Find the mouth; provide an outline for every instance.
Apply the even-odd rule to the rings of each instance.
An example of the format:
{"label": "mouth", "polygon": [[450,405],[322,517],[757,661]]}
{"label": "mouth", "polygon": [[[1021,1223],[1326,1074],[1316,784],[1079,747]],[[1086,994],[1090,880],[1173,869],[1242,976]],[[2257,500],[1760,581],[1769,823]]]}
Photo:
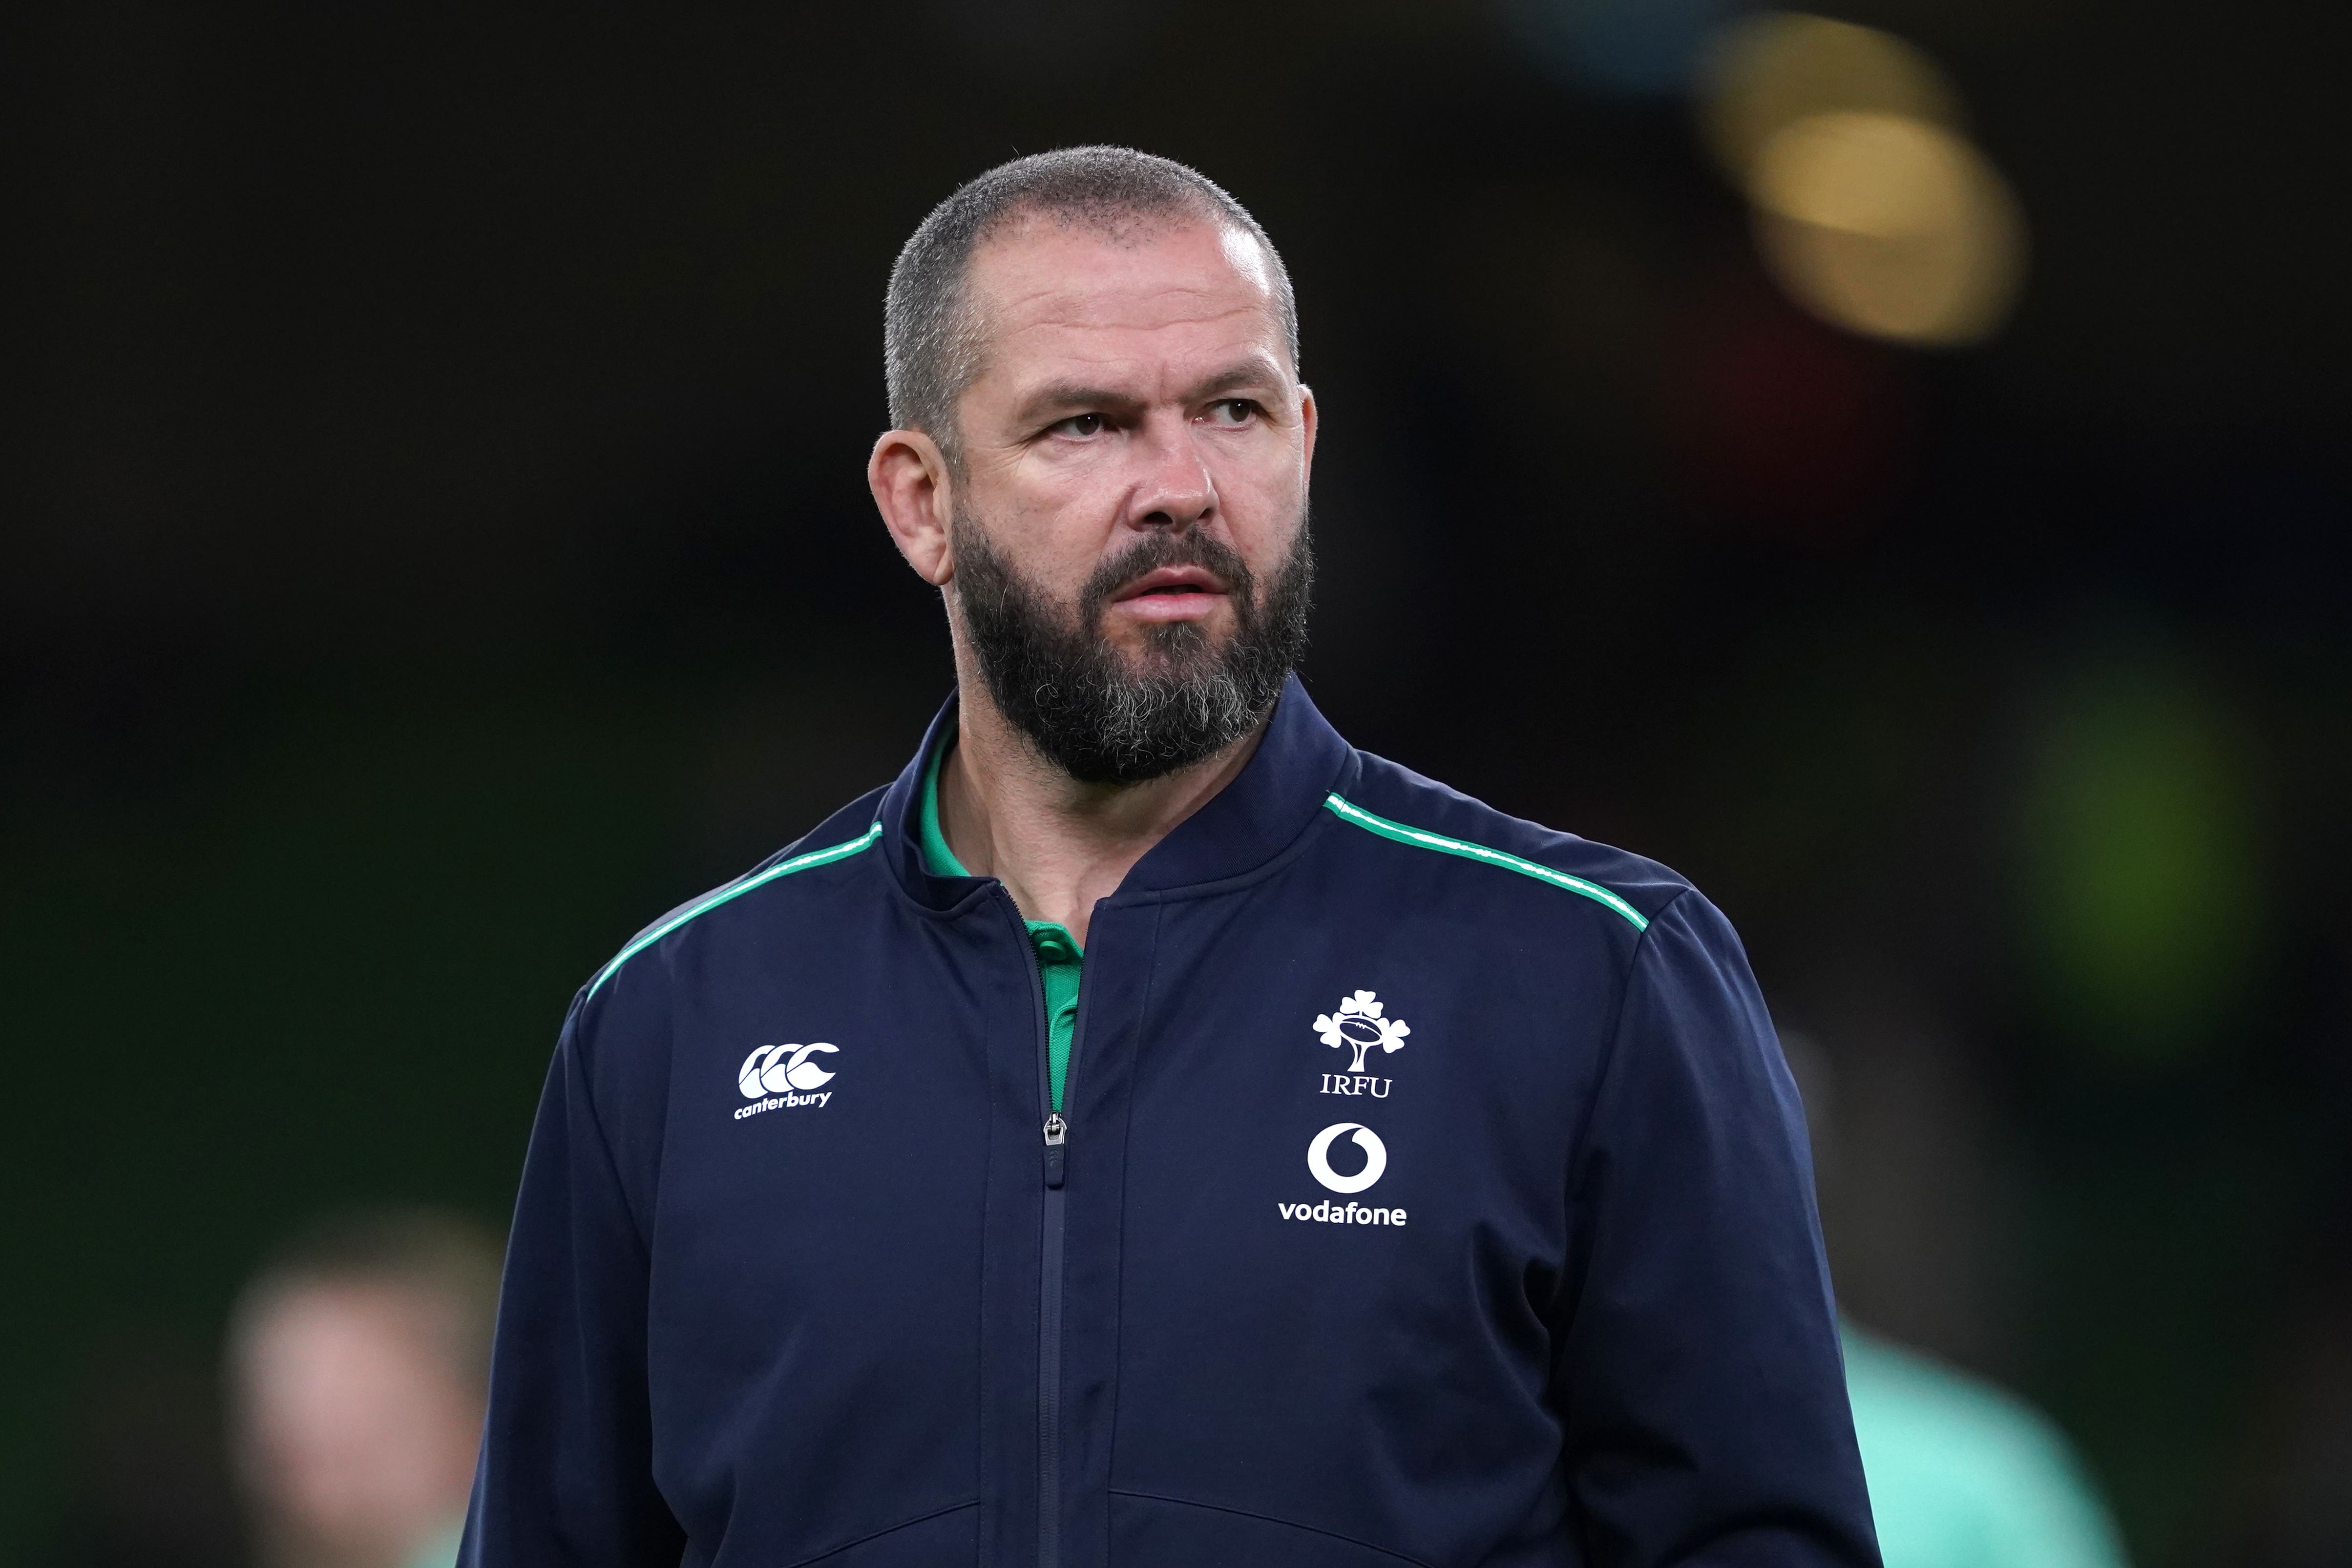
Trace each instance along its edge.
{"label": "mouth", "polygon": [[1112,598],[1112,604],[1145,619],[1165,621],[1200,619],[1211,613],[1226,597],[1227,587],[1215,573],[1198,566],[1166,567],[1143,574],[1122,587]]}

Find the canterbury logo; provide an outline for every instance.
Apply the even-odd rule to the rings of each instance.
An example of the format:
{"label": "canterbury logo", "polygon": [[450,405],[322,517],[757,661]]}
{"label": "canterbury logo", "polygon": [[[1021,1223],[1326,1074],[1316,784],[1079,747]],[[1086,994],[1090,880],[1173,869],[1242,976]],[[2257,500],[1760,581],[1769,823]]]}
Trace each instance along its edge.
{"label": "canterbury logo", "polygon": [[794,1042],[760,1047],[748,1055],[739,1071],[738,1086],[744,1098],[753,1103],[740,1108],[733,1114],[736,1121],[771,1110],[812,1105],[822,1107],[829,1100],[831,1092],[821,1088],[837,1075],[811,1058],[817,1053],[838,1053],[836,1045],[822,1041],[804,1044]]}

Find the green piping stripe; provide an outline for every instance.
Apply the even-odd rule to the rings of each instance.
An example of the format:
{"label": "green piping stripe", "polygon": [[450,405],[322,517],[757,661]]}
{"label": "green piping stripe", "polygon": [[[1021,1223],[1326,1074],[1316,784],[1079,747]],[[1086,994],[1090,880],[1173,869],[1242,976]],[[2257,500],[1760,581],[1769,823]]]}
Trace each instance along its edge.
{"label": "green piping stripe", "polygon": [[1372,833],[1407,844],[1498,865],[1594,900],[1617,913],[1641,931],[1646,930],[1650,921],[1619,895],[1597,884],[1512,854],[1406,826],[1362,810],[1336,793],[1328,794],[1325,805],[1336,815]]}
{"label": "green piping stripe", "polygon": [[587,989],[590,997],[628,959],[699,915],[773,880],[812,867],[847,858],[875,843],[884,830],[878,820],[859,838],[798,856],[725,888],[636,937],[599,972]]}

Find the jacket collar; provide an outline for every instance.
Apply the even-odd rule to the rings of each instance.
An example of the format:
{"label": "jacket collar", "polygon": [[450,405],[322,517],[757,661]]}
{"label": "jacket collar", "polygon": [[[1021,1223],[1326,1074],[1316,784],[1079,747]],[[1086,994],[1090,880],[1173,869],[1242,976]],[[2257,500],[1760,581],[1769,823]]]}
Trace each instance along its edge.
{"label": "jacket collar", "polygon": [[[1328,792],[1348,789],[1358,768],[1354,751],[1316,708],[1295,673],[1287,680],[1257,749],[1238,775],[1144,856],[1129,873],[1111,902],[1123,903],[1246,875],[1286,850],[1314,820]],[[994,879],[940,877],[929,873],[921,852],[919,807],[927,760],[957,723],[958,701],[952,693],[928,728],[921,746],[884,795],[881,806],[884,859],[901,887],[924,906],[945,913],[982,893]]]}

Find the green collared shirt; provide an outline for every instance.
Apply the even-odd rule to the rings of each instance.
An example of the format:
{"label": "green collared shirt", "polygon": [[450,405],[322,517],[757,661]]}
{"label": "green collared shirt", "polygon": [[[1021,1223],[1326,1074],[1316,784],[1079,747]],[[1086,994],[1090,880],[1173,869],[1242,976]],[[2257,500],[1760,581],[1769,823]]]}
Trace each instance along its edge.
{"label": "green collared shirt", "polygon": [[1842,1333],[1852,1411],[1885,1568],[2128,1568],[2117,1534],[2072,1448],[2048,1418],[2004,1391],[1847,1324]]}
{"label": "green collared shirt", "polygon": [[[1048,1061],[1052,1112],[1060,1113],[1073,1041],[1084,954],[1069,930],[1056,923],[1033,920],[1024,922],[1038,965],[1048,1029]],[[951,851],[940,828],[938,806],[938,782],[948,743],[944,742],[928,761],[920,800],[919,823],[920,845],[926,870],[934,876],[965,878],[971,874]]]}

